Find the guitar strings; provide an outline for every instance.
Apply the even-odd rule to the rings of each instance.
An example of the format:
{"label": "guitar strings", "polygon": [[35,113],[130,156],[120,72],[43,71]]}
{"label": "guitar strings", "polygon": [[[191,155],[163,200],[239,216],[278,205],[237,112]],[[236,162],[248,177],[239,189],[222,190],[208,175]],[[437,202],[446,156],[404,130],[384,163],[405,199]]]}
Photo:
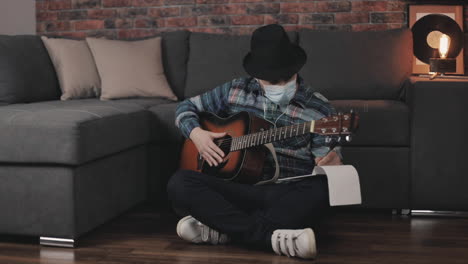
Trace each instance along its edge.
{"label": "guitar strings", "polygon": [[[215,142],[218,146],[219,147],[226,147],[230,145],[231,144],[232,146],[232,141],[236,138],[228,138],[226,139],[220,139]],[[276,133],[280,133],[280,129],[282,128],[275,128],[274,136],[276,136]],[[267,130],[267,131],[252,133],[254,134],[249,134],[249,135],[253,135],[261,133],[264,133],[270,130]],[[299,126],[303,124],[296,124],[298,125],[293,125],[290,127],[297,126],[296,129],[299,129]],[[236,137],[237,138],[244,137],[248,135],[243,135],[244,136]],[[251,142],[251,140],[248,141]],[[287,130],[286,128],[285,130]],[[271,134],[273,134],[272,132]]]}

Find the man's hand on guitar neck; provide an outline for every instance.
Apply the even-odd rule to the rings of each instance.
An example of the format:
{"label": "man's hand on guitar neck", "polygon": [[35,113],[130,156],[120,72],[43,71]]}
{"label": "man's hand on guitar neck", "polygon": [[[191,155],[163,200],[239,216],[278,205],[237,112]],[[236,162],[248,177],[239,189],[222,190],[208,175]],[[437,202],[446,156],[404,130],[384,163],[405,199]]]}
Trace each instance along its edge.
{"label": "man's hand on guitar neck", "polygon": [[211,166],[216,166],[223,161],[224,154],[222,150],[213,142],[214,139],[222,137],[226,135],[226,132],[220,133],[216,133],[201,129],[200,127],[195,127],[191,132],[189,136],[193,143],[194,143],[200,154],[208,163]]}
{"label": "man's hand on guitar neck", "polygon": [[320,157],[315,158],[315,164],[318,166],[337,165],[343,165],[343,164],[340,157],[339,156],[335,151],[330,151],[326,156]]}

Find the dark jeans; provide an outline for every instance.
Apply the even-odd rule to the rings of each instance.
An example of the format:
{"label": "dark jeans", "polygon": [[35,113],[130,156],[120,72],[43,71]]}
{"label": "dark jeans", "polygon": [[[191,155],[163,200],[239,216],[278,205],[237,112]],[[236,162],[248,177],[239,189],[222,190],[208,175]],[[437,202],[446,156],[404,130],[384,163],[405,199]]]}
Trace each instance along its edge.
{"label": "dark jeans", "polygon": [[225,181],[209,175],[187,170],[179,170],[170,178],[167,189],[169,197],[175,209],[184,211],[206,225],[227,235],[235,242],[257,248],[271,249],[271,235],[275,229],[300,229],[308,227],[313,227],[329,207],[327,180],[325,175],[307,178],[297,182],[262,185],[257,186]]}

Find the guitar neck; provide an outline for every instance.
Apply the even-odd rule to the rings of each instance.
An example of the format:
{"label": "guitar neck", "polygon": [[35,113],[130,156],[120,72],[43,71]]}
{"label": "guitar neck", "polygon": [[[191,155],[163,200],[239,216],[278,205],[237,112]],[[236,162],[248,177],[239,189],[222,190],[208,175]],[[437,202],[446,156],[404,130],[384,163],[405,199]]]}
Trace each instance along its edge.
{"label": "guitar neck", "polygon": [[309,122],[276,128],[271,129],[246,135],[232,138],[232,142],[231,146],[230,151],[235,151],[248,148],[266,144],[305,134],[313,132],[314,130],[315,121],[309,121]]}

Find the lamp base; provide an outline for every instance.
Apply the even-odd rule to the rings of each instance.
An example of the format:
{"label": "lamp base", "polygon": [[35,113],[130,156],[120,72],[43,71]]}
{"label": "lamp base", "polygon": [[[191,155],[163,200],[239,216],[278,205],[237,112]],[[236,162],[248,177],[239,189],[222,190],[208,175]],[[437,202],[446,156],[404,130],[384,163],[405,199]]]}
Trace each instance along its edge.
{"label": "lamp base", "polygon": [[452,58],[440,59],[442,58],[430,58],[430,71],[433,72],[443,73],[452,72],[456,72],[456,59]]}

